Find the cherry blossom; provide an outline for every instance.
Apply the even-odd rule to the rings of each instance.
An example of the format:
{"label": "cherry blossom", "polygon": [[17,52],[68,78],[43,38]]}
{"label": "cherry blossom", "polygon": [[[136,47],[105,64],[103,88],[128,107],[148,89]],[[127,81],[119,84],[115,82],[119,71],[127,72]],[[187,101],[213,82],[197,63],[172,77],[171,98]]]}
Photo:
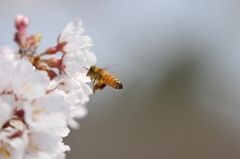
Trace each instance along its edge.
{"label": "cherry blossom", "polygon": [[[79,19],[75,19],[67,25],[58,38],[56,46],[51,46],[41,53],[37,53],[37,48],[41,41],[41,33],[30,35],[27,34],[27,28],[29,25],[29,19],[23,15],[17,15],[15,21],[16,31],[14,39],[20,49],[17,52],[6,46],[0,49],[0,77],[1,75],[0,89],[0,158],[28,159],[32,158],[37,159],[65,159],[65,151],[70,151],[70,146],[63,144],[63,137],[66,137],[70,132],[69,126],[77,129],[79,125],[74,118],[81,118],[87,115],[86,103],[89,101],[89,95],[93,92],[87,83],[91,81],[86,75],[86,69],[83,67],[88,67],[96,63],[96,56],[89,50],[92,45],[92,41],[89,36],[82,35],[84,31],[82,23]],[[60,57],[55,55],[60,52],[62,54]]]}

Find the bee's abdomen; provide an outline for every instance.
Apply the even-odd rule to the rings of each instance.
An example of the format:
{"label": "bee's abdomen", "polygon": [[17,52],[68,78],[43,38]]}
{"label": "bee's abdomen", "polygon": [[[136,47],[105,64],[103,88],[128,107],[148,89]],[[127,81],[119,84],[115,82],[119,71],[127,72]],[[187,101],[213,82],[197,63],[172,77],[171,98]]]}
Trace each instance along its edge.
{"label": "bee's abdomen", "polygon": [[115,89],[122,89],[123,87],[122,82],[118,79],[112,75],[107,73],[106,72],[103,76],[104,80],[104,83],[110,86]]}

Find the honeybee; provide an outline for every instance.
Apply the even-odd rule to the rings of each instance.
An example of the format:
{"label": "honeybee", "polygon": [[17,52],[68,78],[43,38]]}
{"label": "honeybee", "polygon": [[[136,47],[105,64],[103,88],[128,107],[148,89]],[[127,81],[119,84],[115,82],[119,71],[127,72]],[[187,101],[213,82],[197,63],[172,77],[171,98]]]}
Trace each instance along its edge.
{"label": "honeybee", "polygon": [[89,76],[92,81],[93,92],[94,94],[96,90],[103,90],[107,85],[115,89],[122,89],[123,87],[122,82],[117,78],[110,74],[106,72],[104,68],[100,68],[95,66],[91,66],[88,70],[87,75],[85,76]]}

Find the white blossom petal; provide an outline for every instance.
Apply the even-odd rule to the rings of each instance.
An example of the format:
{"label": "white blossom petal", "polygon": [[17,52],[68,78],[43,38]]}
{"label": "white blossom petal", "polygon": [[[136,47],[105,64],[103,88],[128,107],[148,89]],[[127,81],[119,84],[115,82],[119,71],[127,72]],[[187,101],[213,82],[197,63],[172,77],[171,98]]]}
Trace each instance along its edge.
{"label": "white blossom petal", "polygon": [[1,79],[0,86],[0,93],[4,91],[9,91],[11,88],[11,77],[13,66],[12,67],[12,62],[8,59],[0,55],[0,75]]}
{"label": "white blossom petal", "polygon": [[1,130],[3,125],[9,120],[11,119],[13,114],[13,110],[9,104],[7,103],[2,102],[1,97],[0,100],[0,118],[1,116],[0,121],[0,130]]}
{"label": "white blossom petal", "polygon": [[64,42],[68,42],[66,46],[64,46],[64,50],[67,52],[70,52],[75,51],[81,49],[87,49],[92,46],[92,40],[87,36],[83,36],[81,35],[84,31],[81,20],[77,19],[74,19],[73,21],[68,24],[62,32],[58,40],[59,43]]}
{"label": "white blossom petal", "polygon": [[35,71],[31,63],[27,60],[19,60],[17,64],[15,66],[13,71],[12,84],[14,92],[19,98],[28,98],[32,99],[38,96],[43,96],[45,93],[45,89],[50,82],[49,78],[46,72],[42,71]]}

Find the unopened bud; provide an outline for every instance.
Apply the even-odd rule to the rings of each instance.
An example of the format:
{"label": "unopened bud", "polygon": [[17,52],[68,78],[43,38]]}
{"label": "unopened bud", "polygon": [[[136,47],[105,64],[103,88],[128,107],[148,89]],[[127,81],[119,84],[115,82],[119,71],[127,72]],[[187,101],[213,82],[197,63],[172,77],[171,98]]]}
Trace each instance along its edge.
{"label": "unopened bud", "polygon": [[45,52],[41,54],[41,56],[44,55],[49,55],[54,54],[58,52],[58,49],[55,47],[51,47],[49,48],[45,51]]}
{"label": "unopened bud", "polygon": [[20,30],[27,27],[29,24],[29,20],[26,16],[22,15],[21,16],[20,14],[16,16],[15,21],[15,25],[18,30]]}
{"label": "unopened bud", "polygon": [[40,63],[44,63],[48,65],[48,67],[55,68],[53,67],[57,68],[61,68],[62,61],[63,60],[54,58],[51,58],[47,59],[43,59],[39,60]]}
{"label": "unopened bud", "polygon": [[62,63],[60,59],[52,58],[51,57],[48,61],[48,63],[47,63],[49,67],[55,67],[60,68]]}

